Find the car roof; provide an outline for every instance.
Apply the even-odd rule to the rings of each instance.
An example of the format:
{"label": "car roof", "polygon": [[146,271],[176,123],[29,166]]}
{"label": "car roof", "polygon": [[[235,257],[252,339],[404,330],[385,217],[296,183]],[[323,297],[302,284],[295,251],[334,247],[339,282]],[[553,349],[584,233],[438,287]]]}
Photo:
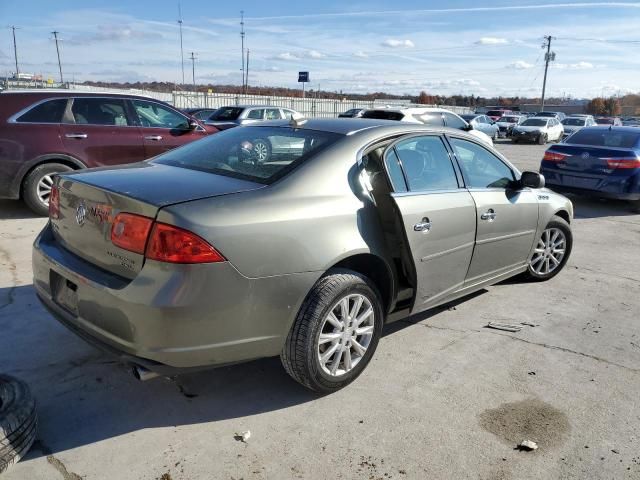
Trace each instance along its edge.
{"label": "car roof", "polygon": [[443,112],[453,113],[457,115],[460,115],[456,113],[444,108],[432,107],[403,107],[383,106],[364,110],[369,111],[384,111],[404,113],[427,113],[432,112],[436,113]]}
{"label": "car roof", "polygon": [[257,108],[266,108],[281,109],[279,108],[285,109],[289,109],[290,111],[290,108],[277,106],[278,105],[227,105],[219,108],[238,108],[242,109]]}
{"label": "car roof", "polygon": [[84,91],[64,89],[22,89],[18,90],[10,90],[0,91],[0,95],[19,95],[43,98],[76,97],[86,97],[107,96],[119,98],[138,98],[146,100],[152,100],[161,101],[149,96],[138,94],[133,94],[96,91]]}

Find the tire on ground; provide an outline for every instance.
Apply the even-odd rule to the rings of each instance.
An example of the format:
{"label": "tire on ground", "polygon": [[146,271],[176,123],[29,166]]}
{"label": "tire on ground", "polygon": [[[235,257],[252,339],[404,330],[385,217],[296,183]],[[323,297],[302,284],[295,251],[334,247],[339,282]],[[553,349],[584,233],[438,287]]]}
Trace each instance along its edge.
{"label": "tire on ground", "polygon": [[[299,383],[312,390],[323,393],[328,393],[341,389],[357,378],[366,367],[374,353],[383,328],[383,310],[378,291],[368,278],[359,273],[344,269],[331,270],[316,283],[305,299],[290,330],[281,353],[281,361],[288,374]],[[364,356],[352,370],[337,377],[332,377],[322,370],[317,353],[317,342],[324,318],[339,299],[346,295],[357,293],[363,295],[370,301],[374,311],[374,333]]]}
{"label": "tire on ground", "polygon": [[24,457],[35,440],[37,429],[37,419],[35,403],[27,385],[23,382],[13,377],[6,375],[0,375],[0,474]]}
{"label": "tire on ground", "polygon": [[22,198],[31,210],[38,215],[43,216],[48,215],[48,205],[42,202],[38,195],[38,184],[45,176],[74,170],[66,165],[58,163],[47,163],[38,166],[31,171],[26,177],[23,182],[22,189]]}
{"label": "tire on ground", "polygon": [[545,274],[539,274],[534,272],[529,262],[525,276],[531,281],[545,281],[551,279],[563,269],[569,259],[572,249],[573,240],[571,228],[567,221],[558,216],[553,216],[552,218],[545,228],[545,230],[551,228],[557,228],[562,230],[565,236],[566,241],[565,252],[564,256],[561,261],[559,266],[549,273]]}

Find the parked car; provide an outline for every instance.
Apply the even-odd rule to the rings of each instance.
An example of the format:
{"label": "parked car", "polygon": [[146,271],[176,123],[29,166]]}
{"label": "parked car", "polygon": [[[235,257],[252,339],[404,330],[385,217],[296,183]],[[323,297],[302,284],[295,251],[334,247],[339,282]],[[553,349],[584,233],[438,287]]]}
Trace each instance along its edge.
{"label": "parked car", "polygon": [[473,127],[473,129],[484,133],[488,136],[493,140],[496,140],[498,137],[499,128],[497,124],[492,119],[485,115],[468,114],[464,114],[459,116],[462,118]]}
{"label": "parked car", "polygon": [[0,92],[0,198],[15,199],[21,198],[37,214],[46,216],[54,174],[72,170],[136,162],[146,159],[218,131],[215,127],[207,127],[166,103],[146,97],[83,92],[47,90],[29,91],[20,90]]}
{"label": "parked car", "polygon": [[522,123],[527,117],[516,115],[503,115],[496,123],[499,129],[499,136],[505,137],[510,137],[512,133],[513,128],[518,125]]}
{"label": "parked car", "polygon": [[358,108],[354,108],[346,111],[338,115],[339,118],[360,118],[364,112],[365,110],[366,109]]}
{"label": "parked car", "polygon": [[513,114],[513,111],[509,109],[493,109],[495,110],[490,110],[486,112],[486,114],[491,120],[496,121],[501,117],[504,115],[509,115]]}
{"label": "parked car", "polygon": [[618,117],[605,117],[602,116],[594,118],[597,125],[605,125],[618,126],[622,126],[622,122],[620,118]]}
{"label": "parked car", "polygon": [[634,117],[628,117],[620,119],[623,126],[628,126],[639,127],[640,125],[640,118]]}
{"label": "parked car", "polygon": [[[460,130],[405,123],[357,119],[324,119],[258,124],[227,130],[143,163],[117,168],[66,174],[56,177],[52,196],[50,220],[33,245],[34,288],[39,299],[59,321],[90,342],[99,345],[131,363],[140,378],[179,373],[182,369],[211,367],[279,355],[287,372],[305,387],[325,393],[339,389],[353,381],[367,366],[381,337],[383,325],[456,299],[523,272],[537,281],[552,278],[564,267],[572,249],[572,202],[544,188],[544,179],[536,172],[521,173],[493,148]],[[252,159],[251,139],[276,136],[305,147],[287,159],[259,164]]]}
{"label": "parked car", "polygon": [[290,119],[295,115],[301,114],[293,110],[276,106],[254,105],[240,105],[238,106],[228,106],[217,109],[208,119],[205,123],[216,127],[223,130],[241,125],[252,124],[268,120],[273,120]]}
{"label": "parked car", "polygon": [[526,141],[544,144],[550,141],[558,141],[562,139],[564,130],[563,126],[555,117],[551,118],[547,117],[532,117],[523,121],[520,125],[516,126],[512,129],[512,139],[513,143],[517,143],[521,141]]}
{"label": "parked car", "polygon": [[595,121],[592,117],[588,116],[571,116],[566,118],[561,122],[564,129],[563,138],[573,133],[581,128],[586,127],[597,125]]}
{"label": "parked car", "polygon": [[631,201],[635,209],[640,212],[640,130],[633,127],[608,127],[597,126],[582,128],[567,138],[564,143],[551,146],[545,153],[539,170],[545,177],[549,186],[553,190],[607,198],[622,199]]}
{"label": "parked car", "polygon": [[187,109],[182,110],[188,114],[202,121],[206,121],[217,109],[213,108],[191,108]]}
{"label": "parked car", "polygon": [[418,123],[433,126],[454,128],[468,132],[490,146],[494,145],[492,139],[483,132],[476,130],[462,118],[458,115],[448,110],[430,107],[387,107],[382,108],[367,110],[363,113],[362,118],[392,120],[413,123]]}
{"label": "parked car", "polygon": [[555,118],[559,120],[560,121],[564,120],[566,118],[566,114],[562,112],[548,111],[541,111],[535,114],[536,117],[542,117]]}

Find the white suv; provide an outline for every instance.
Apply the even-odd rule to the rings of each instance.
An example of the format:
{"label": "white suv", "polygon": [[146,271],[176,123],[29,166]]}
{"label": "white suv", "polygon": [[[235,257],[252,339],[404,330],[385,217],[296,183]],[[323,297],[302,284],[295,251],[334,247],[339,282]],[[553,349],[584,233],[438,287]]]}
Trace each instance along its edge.
{"label": "white suv", "polygon": [[474,129],[463,119],[458,115],[448,110],[439,108],[429,107],[384,107],[380,108],[366,110],[360,118],[382,119],[424,124],[434,126],[440,126],[463,130],[476,137],[483,142],[491,146],[493,145],[492,139],[484,133]]}

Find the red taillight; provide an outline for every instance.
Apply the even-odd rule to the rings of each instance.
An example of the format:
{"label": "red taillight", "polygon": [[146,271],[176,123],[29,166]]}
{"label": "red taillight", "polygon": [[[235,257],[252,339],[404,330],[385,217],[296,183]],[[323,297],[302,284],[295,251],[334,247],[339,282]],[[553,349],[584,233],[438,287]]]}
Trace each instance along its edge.
{"label": "red taillight", "polygon": [[569,155],[557,152],[551,151],[546,151],[543,157],[543,161],[559,162],[564,160]]}
{"label": "red taillight", "polygon": [[146,258],[164,262],[193,264],[194,263],[204,263],[223,262],[225,259],[219,252],[203,239],[191,232],[167,224],[159,223],[155,223],[146,249]]}
{"label": "red taillight", "polygon": [[153,223],[153,219],[138,215],[127,213],[120,213],[114,219],[111,230],[111,240],[113,244],[123,249],[144,255],[147,239]]}
{"label": "red taillight", "polygon": [[59,201],[60,200],[58,187],[54,185],[51,190],[49,198],[49,217],[52,219],[59,219],[60,208]]}
{"label": "red taillight", "polygon": [[608,168],[615,169],[631,169],[640,168],[640,159],[635,157],[625,157],[621,158],[602,158],[602,160],[606,161]]}

